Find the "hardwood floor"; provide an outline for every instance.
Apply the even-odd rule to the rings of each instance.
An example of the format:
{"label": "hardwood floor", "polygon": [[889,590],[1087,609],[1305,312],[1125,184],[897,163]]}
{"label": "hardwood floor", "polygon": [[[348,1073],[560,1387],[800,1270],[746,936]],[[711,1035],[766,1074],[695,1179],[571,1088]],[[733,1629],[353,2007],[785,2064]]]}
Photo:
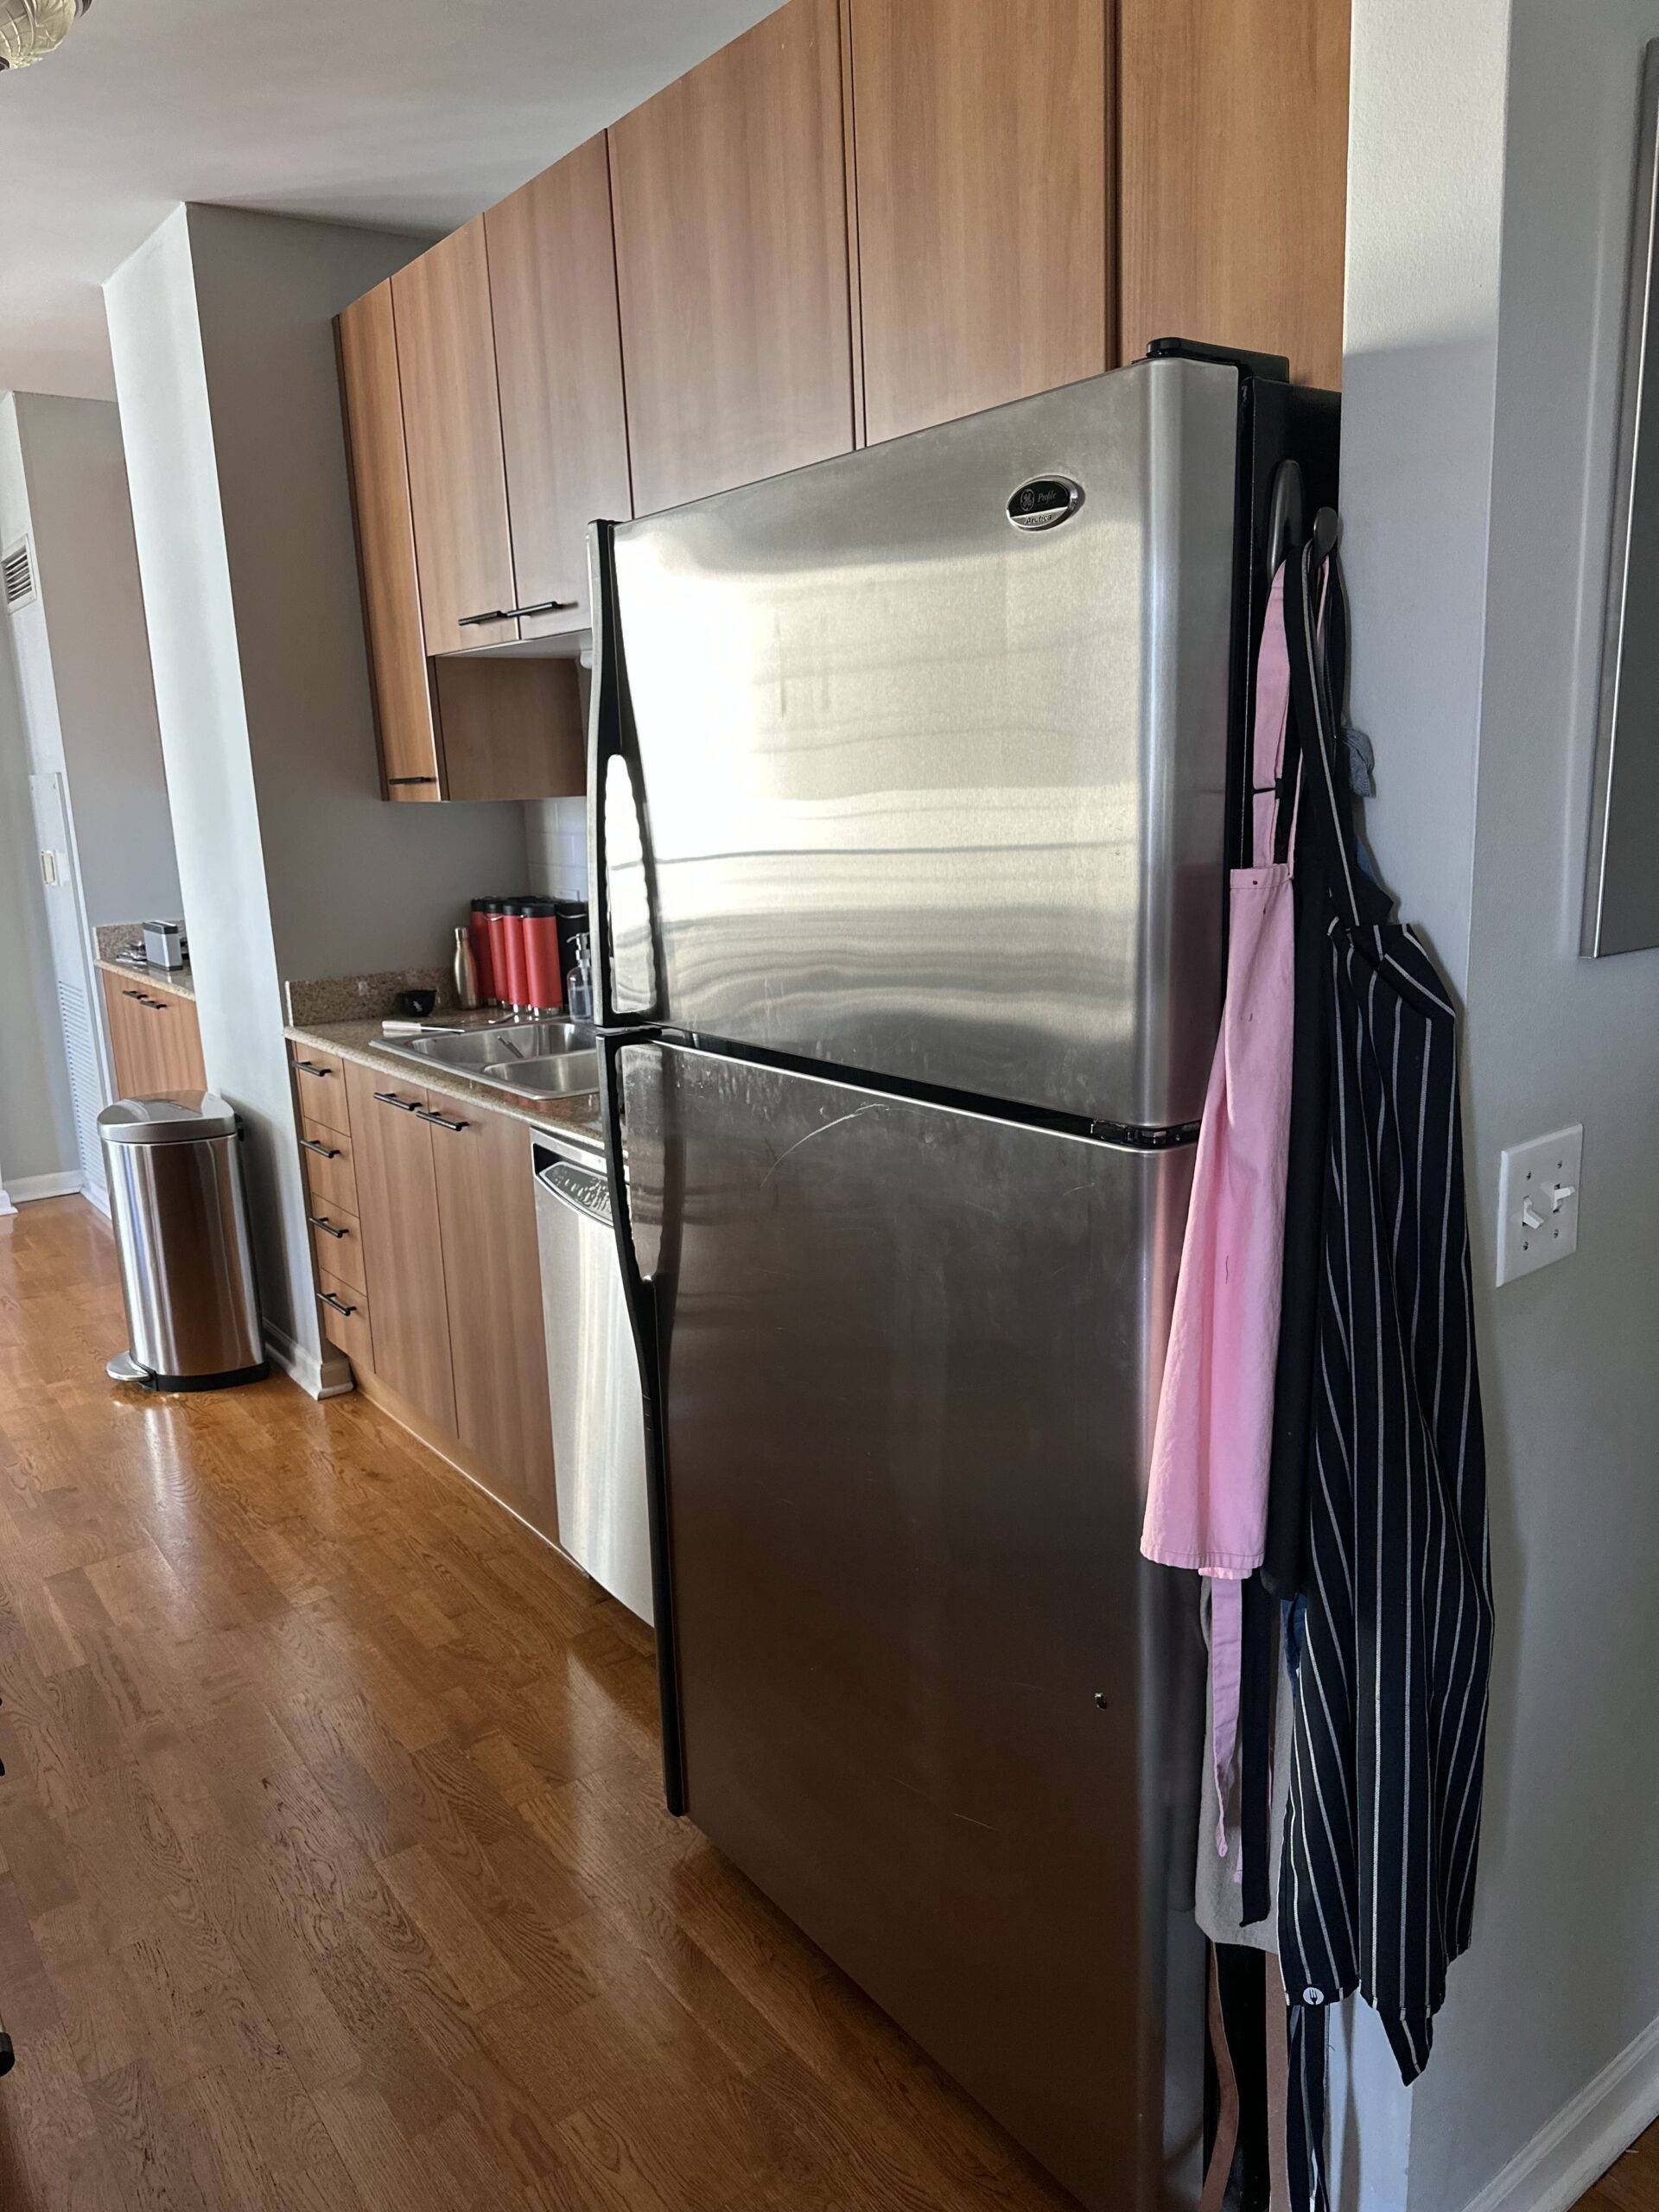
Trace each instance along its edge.
{"label": "hardwood floor", "polygon": [[[1043,2212],[1066,2199],[690,1826],[667,1818],[658,1793],[652,1661],[627,1616],[359,1398],[317,1407],[284,1381],[204,1398],[152,1399],[106,1383],[102,1363],[124,1340],[109,1230],[79,1200],[33,1204],[0,1227],[0,2011],[20,2060],[0,2086],[0,2205],[8,2212],[225,2212],[295,2206],[323,2212],[448,2212],[512,2204],[552,2212]],[[1585,2198],[1581,2212],[1659,2212],[1659,2131],[1652,2132]]]}
{"label": "hardwood floor", "polygon": [[1066,2199],[689,1825],[671,1821],[659,1802],[652,1660],[628,1616],[357,1397],[316,1407],[284,1380],[221,1395],[155,1400],[106,1382],[103,1361],[124,1342],[109,1230],[79,1199],[32,1204],[0,1228],[0,2016],[20,2054],[0,2088],[0,2203],[6,2212],[304,2206],[315,2212],[437,2212],[513,2204],[568,2212],[810,2212],[1062,2208]]}

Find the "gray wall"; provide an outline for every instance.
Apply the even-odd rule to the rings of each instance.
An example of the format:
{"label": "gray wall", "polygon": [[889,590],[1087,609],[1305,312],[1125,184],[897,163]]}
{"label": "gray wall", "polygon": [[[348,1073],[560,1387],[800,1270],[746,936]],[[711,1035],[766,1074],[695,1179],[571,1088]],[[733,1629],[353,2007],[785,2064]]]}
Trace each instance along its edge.
{"label": "gray wall", "polygon": [[35,724],[37,744],[66,772],[86,913],[92,925],[177,915],[180,894],[152,682],[118,410],[109,402],[22,393],[15,395],[16,423],[41,594],[37,607],[41,679],[50,695]]}
{"label": "gray wall", "polygon": [[[1609,527],[1637,93],[1643,42],[1659,35],[1659,0],[1356,1],[1344,499],[1356,620],[1355,717],[1376,741],[1380,792],[1367,813],[1381,861],[1465,996],[1471,1221],[1479,1293],[1498,1619],[1483,1865],[1472,1951],[1454,1967],[1432,2064],[1404,2108],[1413,2212],[1461,2212],[1519,2159],[1501,2202],[1524,2205],[1545,2177],[1538,2139],[1659,2018],[1659,1793],[1651,1641],[1659,1497],[1659,953],[1589,963],[1577,957]],[[1501,1291],[1492,1288],[1498,1158],[1502,1147],[1578,1120],[1586,1131],[1578,1255]],[[1567,2145],[1609,2155],[1659,2101],[1652,2052]]]}
{"label": "gray wall", "polygon": [[1463,2203],[1659,2017],[1659,1739],[1653,1649],[1659,1507],[1659,952],[1586,963],[1578,957],[1611,505],[1638,79],[1643,44],[1659,35],[1659,0],[1516,0],[1512,21],[1490,558],[1476,805],[1468,992],[1478,1272],[1491,1284],[1500,1148],[1577,1120],[1585,1124],[1584,1191],[1577,1257],[1488,1294],[1484,1350],[1493,1409],[1495,1569],[1502,1625],[1488,1779],[1489,1820],[1478,1945],[1455,1979],[1439,2058],[1416,2095],[1411,2203],[1427,2212]]}
{"label": "gray wall", "polygon": [[419,251],[424,240],[207,207],[188,210],[196,296],[279,971],[285,978],[446,963],[471,896],[524,880],[524,815],[519,804],[390,805],[379,795],[332,321],[339,309]]}
{"label": "gray wall", "polygon": [[299,1348],[296,1371],[314,1381],[321,1357],[282,1025],[280,979],[424,963],[441,954],[447,929],[479,884],[519,880],[525,868],[521,807],[401,809],[378,800],[331,321],[339,308],[409,257],[414,241],[385,234],[212,209],[179,208],[108,283],[106,299],[182,887],[209,1077],[245,1112],[267,1318]]}

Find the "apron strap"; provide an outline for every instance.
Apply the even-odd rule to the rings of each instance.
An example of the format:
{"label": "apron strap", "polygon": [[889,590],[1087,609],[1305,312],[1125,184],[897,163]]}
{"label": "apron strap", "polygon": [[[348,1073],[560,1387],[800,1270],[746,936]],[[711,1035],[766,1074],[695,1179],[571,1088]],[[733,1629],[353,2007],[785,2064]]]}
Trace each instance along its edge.
{"label": "apron strap", "polygon": [[1392,901],[1363,873],[1358,860],[1345,760],[1339,755],[1335,734],[1336,684],[1345,678],[1347,638],[1346,607],[1334,554],[1321,563],[1312,539],[1287,563],[1285,601],[1295,736],[1302,769],[1300,804],[1309,813],[1309,832],[1318,842],[1332,902],[1344,920],[1356,931],[1376,926],[1389,918]]}

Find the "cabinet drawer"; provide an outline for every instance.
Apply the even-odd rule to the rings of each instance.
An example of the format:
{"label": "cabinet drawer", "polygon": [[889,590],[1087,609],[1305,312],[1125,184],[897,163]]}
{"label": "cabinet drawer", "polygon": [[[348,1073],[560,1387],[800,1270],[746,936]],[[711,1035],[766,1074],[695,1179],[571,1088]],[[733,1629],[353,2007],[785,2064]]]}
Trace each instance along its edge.
{"label": "cabinet drawer", "polygon": [[321,1206],[312,1204],[308,1214],[317,1272],[342,1279],[360,1293],[366,1293],[366,1274],[360,1227],[356,1216],[340,1206]]}
{"label": "cabinet drawer", "polygon": [[318,1268],[319,1310],[324,1337],[358,1365],[373,1370],[368,1302],[363,1292],[342,1279]]}
{"label": "cabinet drawer", "polygon": [[307,1117],[301,1122],[299,1139],[308,1197],[311,1210],[342,1207],[354,1217],[359,1213],[352,1138],[348,1132],[336,1130],[320,1122]]}
{"label": "cabinet drawer", "polygon": [[344,1064],[339,1056],[313,1047],[291,1045],[290,1054],[302,1119],[317,1122],[332,1130],[349,1134],[350,1123],[344,1076]]}

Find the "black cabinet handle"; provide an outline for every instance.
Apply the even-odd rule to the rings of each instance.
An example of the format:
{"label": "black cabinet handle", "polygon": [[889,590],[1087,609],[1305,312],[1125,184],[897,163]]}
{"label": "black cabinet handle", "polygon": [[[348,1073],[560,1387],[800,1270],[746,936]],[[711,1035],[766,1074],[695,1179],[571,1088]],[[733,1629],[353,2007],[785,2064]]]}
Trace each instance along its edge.
{"label": "black cabinet handle", "polygon": [[416,1109],[418,1117],[429,1123],[452,1132],[459,1133],[467,1128],[470,1125],[466,1120],[448,1117],[434,1110]]}
{"label": "black cabinet handle", "polygon": [[333,1077],[337,1072],[334,1069],[304,1060],[299,1060],[295,1063],[297,1071],[316,1078],[326,1078]]}
{"label": "black cabinet handle", "polygon": [[328,1147],[316,1141],[302,1137],[299,1141],[301,1147],[326,1160],[336,1160],[343,1156],[340,1149]]}
{"label": "black cabinet handle", "polygon": [[419,1114],[422,1110],[415,1102],[403,1098],[395,1094],[377,1092],[372,1095],[377,1102],[412,1115]]}
{"label": "black cabinet handle", "polygon": [[476,613],[457,620],[457,627],[479,626],[523,617],[528,618],[554,612],[573,611],[579,602],[550,600],[545,601]]}
{"label": "black cabinet handle", "polygon": [[325,1291],[318,1294],[321,1301],[341,1315],[348,1318],[355,1314],[358,1310],[357,1306],[346,1304],[332,1293]]}
{"label": "black cabinet handle", "polygon": [[314,1228],[338,1241],[343,1241],[349,1237],[351,1231],[340,1227],[325,1217],[308,1214],[307,1219]]}
{"label": "black cabinet handle", "polygon": [[143,1002],[145,995],[142,991],[131,987],[124,987],[122,995],[130,999]]}
{"label": "black cabinet handle", "polygon": [[386,778],[388,787],[401,786],[436,785],[438,779],[435,776],[399,776]]}

